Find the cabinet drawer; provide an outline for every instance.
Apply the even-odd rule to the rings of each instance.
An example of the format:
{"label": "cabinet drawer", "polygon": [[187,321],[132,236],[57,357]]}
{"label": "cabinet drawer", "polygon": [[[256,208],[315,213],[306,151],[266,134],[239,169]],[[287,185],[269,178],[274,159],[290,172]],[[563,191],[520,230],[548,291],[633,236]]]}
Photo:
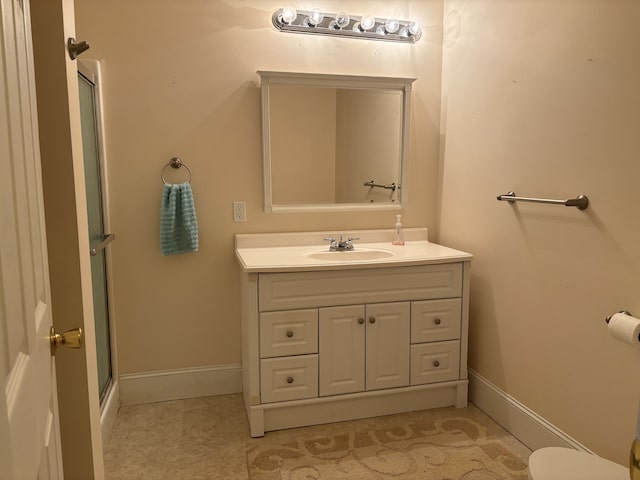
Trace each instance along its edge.
{"label": "cabinet drawer", "polygon": [[269,311],[321,307],[361,303],[373,303],[460,297],[462,292],[462,262],[453,263],[373,269],[362,269],[331,271],[272,273],[259,274],[259,311]]}
{"label": "cabinet drawer", "polygon": [[420,343],[460,339],[461,325],[461,298],[411,302],[411,343]]}
{"label": "cabinet drawer", "polygon": [[423,344],[411,345],[411,385],[416,385],[454,380],[459,379],[460,354],[460,341],[446,341]]}
{"label": "cabinet drawer", "polygon": [[306,310],[300,310],[260,313],[260,357],[264,358],[285,356],[318,353],[318,312],[315,308]]}
{"label": "cabinet drawer", "polygon": [[318,396],[318,355],[304,355],[294,357],[272,358],[261,360],[261,402],[264,403],[313,398]]}

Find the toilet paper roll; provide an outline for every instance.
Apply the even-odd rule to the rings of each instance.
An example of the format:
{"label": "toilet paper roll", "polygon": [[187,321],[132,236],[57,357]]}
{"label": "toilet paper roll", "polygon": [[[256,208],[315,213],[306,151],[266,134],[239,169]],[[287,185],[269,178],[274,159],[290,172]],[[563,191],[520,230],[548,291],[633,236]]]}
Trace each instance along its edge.
{"label": "toilet paper roll", "polygon": [[624,313],[616,313],[611,318],[608,324],[608,331],[610,335],[618,340],[622,341],[631,345],[640,346],[640,320]]}

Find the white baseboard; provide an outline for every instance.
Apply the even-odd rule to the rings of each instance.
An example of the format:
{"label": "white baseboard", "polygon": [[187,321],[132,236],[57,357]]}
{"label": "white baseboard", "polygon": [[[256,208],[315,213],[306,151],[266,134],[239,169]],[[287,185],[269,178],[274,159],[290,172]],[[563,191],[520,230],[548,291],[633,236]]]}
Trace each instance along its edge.
{"label": "white baseboard", "polygon": [[221,366],[205,367],[140,373],[120,375],[120,401],[123,406],[199,397],[236,393],[242,392],[242,378],[240,365],[225,365]]}
{"label": "white baseboard", "polygon": [[532,450],[550,446],[567,447],[590,453],[594,453],[562,431],[474,371],[469,368],[469,400],[507,430],[522,443]]}
{"label": "white baseboard", "polygon": [[115,379],[108,393],[101,410],[101,428],[102,432],[103,446],[106,447],[111,434],[120,405],[120,390],[119,381]]}

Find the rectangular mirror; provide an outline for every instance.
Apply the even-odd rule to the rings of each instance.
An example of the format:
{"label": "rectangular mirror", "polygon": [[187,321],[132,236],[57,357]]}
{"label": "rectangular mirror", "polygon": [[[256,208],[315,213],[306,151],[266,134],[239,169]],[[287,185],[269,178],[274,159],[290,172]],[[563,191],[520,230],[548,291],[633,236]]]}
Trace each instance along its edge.
{"label": "rectangular mirror", "polygon": [[261,77],[262,107],[263,161],[265,204],[266,212],[321,211],[383,209],[398,209],[407,197],[405,184],[411,89],[414,79],[294,73],[259,71]]}

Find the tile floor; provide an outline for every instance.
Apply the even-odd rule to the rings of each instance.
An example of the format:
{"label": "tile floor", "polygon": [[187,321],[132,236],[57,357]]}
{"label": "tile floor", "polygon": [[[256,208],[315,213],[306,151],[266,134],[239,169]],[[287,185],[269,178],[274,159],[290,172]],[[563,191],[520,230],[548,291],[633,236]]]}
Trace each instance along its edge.
{"label": "tile floor", "polygon": [[[173,479],[249,480],[246,456],[247,450],[266,440],[251,439],[241,394],[234,394],[124,407],[120,409],[110,438],[107,443],[105,454],[105,467],[108,480],[151,479],[156,480]],[[267,433],[264,438],[276,438],[280,441],[287,436],[325,431],[329,428],[344,428],[340,423],[333,426],[321,426]],[[525,462],[530,452],[515,439],[505,432],[504,436],[514,444]],[[472,416],[483,415],[488,422],[495,423],[471,404],[466,408],[457,411]],[[381,417],[377,419],[355,420],[364,427],[373,423],[392,421],[392,417]]]}

